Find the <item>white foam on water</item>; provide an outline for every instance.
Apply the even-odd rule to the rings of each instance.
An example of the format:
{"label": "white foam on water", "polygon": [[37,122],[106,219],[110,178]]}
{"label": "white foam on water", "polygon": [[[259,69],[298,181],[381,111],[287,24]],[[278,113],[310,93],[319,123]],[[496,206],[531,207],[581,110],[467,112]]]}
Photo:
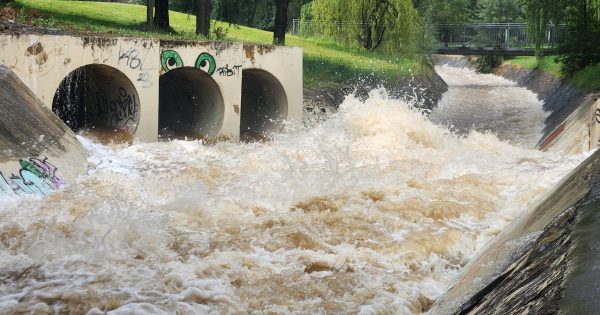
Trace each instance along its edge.
{"label": "white foam on water", "polygon": [[79,137],[89,154],[90,170],[75,183],[45,199],[29,198],[0,202],[0,313],[49,312],[91,314],[165,313],[194,314],[282,313],[299,314],[338,313],[383,314],[420,313],[448,289],[462,268],[482,247],[587,155],[564,157],[502,142],[493,133],[472,131],[460,136],[430,121],[403,102],[386,98],[384,90],[375,90],[364,103],[349,96],[333,118],[311,130],[291,126],[268,143],[219,143],[211,146],[196,142],[136,143],[129,147],[104,146]]}

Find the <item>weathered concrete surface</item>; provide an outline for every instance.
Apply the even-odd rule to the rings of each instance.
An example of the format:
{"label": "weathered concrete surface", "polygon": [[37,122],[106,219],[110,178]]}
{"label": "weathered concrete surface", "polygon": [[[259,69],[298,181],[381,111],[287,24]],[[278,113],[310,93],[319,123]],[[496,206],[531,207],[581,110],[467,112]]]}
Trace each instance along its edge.
{"label": "weathered concrete surface", "polygon": [[86,158],[82,148],[72,132],[56,115],[46,108],[33,92],[7,67],[0,65],[0,197],[8,195],[20,195],[30,193],[44,195],[62,187],[66,183],[72,181],[86,169]]}
{"label": "weathered concrete surface", "polygon": [[545,122],[544,133],[538,145],[540,149],[557,152],[577,153],[598,148],[598,137],[590,137],[590,130],[596,128],[596,124],[600,123],[595,117],[595,108],[594,104],[600,96],[577,88],[569,84],[562,79],[544,71],[527,69],[508,64],[502,64],[494,73],[519,84],[537,94],[540,99],[544,101],[544,109],[550,113]]}
{"label": "weathered concrete surface", "polygon": [[[96,94],[100,95],[98,103],[107,103],[101,113],[110,117],[117,117],[118,121],[130,119],[137,120],[129,131],[143,141],[152,141],[156,139],[158,126],[158,111],[159,47],[158,41],[145,39],[80,37],[75,36],[26,34],[17,36],[0,35],[0,63],[9,66],[29,88],[37,95],[48,108],[52,108],[55,97],[63,80],[72,80],[69,75],[79,68],[90,65],[104,65],[130,83],[134,90],[126,89],[126,95],[121,94],[118,86],[111,85],[108,91],[105,86],[90,86],[88,95],[96,99]],[[121,106],[111,106],[112,104],[125,105],[129,107],[122,111]],[[117,123],[113,127],[117,128],[119,124]]]}
{"label": "weathered concrete surface", "polygon": [[[590,92],[576,88],[562,79],[550,73],[534,69],[527,69],[506,63],[495,69],[494,74],[498,75],[515,82],[519,85],[528,89],[537,94],[539,99],[544,102],[544,109],[550,113],[545,121],[545,128],[537,146],[540,150],[573,154],[593,150],[600,146],[600,102],[599,104],[600,94]],[[444,64],[456,67],[472,67],[472,62],[468,57],[460,56],[435,56],[434,61],[438,64]]]}
{"label": "weathered concrete surface", "polygon": [[[301,48],[212,42],[173,41],[130,38],[101,38],[78,35],[29,34],[0,34],[0,63],[9,66],[40,99],[74,129],[98,129],[126,133],[143,141],[155,141],[159,134],[159,127],[166,130],[167,135],[182,136],[193,135],[201,138],[239,140],[241,130],[257,134],[279,130],[284,120],[302,120],[302,52]],[[244,81],[244,73],[251,77]],[[243,110],[244,99],[248,106]]]}
{"label": "weathered concrete surface", "polygon": [[468,265],[458,281],[445,296],[436,302],[430,311],[431,314],[595,314],[600,313],[600,271],[598,264],[600,257],[600,211],[600,152],[596,152],[553,189],[525,216],[512,224],[488,246],[481,256]]}

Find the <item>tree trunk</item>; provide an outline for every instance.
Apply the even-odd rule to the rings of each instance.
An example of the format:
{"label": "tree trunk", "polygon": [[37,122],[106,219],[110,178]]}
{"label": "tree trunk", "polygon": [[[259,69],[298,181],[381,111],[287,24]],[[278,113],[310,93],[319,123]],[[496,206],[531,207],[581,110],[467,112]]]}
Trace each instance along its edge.
{"label": "tree trunk", "polygon": [[210,34],[210,0],[195,0],[196,4],[196,34],[201,35],[208,38]]}
{"label": "tree trunk", "polygon": [[154,31],[154,23],[153,19],[154,11],[154,0],[146,0],[147,12],[147,30],[150,32]]}
{"label": "tree trunk", "polygon": [[168,0],[155,0],[155,12],[154,21],[155,27],[161,30],[167,30],[170,28],[169,21],[169,15]]}
{"label": "tree trunk", "polygon": [[275,0],[276,6],[276,12],[274,30],[274,36],[273,43],[277,45],[285,45],[285,36],[287,29],[287,16],[288,6],[289,0]]}

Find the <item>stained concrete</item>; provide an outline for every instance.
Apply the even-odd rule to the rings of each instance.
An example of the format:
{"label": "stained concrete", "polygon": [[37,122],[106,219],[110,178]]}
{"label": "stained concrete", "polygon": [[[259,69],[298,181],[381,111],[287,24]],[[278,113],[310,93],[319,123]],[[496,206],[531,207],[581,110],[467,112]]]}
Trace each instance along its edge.
{"label": "stained concrete", "polygon": [[65,184],[72,181],[86,169],[86,158],[82,148],[72,131],[53,113],[47,108],[43,104],[35,94],[7,67],[0,65],[0,197],[28,194],[35,194],[44,195],[61,188]]}
{"label": "stained concrete", "polygon": [[[0,34],[0,63],[10,67],[46,106],[53,109],[74,129],[103,129],[130,134],[132,138],[148,142],[158,140],[159,126],[171,135],[190,133],[201,138],[239,140],[241,129],[254,128],[251,132],[257,134],[280,130],[283,121],[301,121],[303,116],[302,97],[302,48],[205,41],[180,41],[117,37],[109,38],[80,35],[61,35],[32,32],[8,34]],[[278,91],[277,110],[268,110],[278,115],[264,119],[263,123],[242,126],[242,112],[253,113],[253,109],[242,110],[244,94],[260,95],[259,91]],[[260,80],[265,86],[252,85],[252,88],[242,91],[243,72],[252,73],[260,71],[272,80]],[[191,121],[173,124],[165,123],[180,120],[173,111],[180,107],[182,99],[195,100],[192,108],[186,108]],[[169,72],[179,68],[187,68],[205,72],[205,76],[194,79],[192,75],[177,78]],[[211,95],[197,99],[202,91]],[[260,100],[246,101],[249,107]],[[168,75],[167,79],[161,80],[163,75]]]}
{"label": "stained concrete", "polygon": [[600,229],[600,152],[596,152],[560,183],[524,217],[513,223],[495,239],[477,259],[468,265],[459,280],[444,297],[436,301],[429,314],[600,314],[600,272],[598,266],[600,255],[599,233]]}

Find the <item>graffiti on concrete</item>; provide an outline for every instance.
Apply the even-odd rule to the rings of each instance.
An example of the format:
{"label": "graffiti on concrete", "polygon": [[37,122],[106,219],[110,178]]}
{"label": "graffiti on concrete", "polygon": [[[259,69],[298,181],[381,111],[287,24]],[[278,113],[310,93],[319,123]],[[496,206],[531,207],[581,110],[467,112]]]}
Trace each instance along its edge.
{"label": "graffiti on concrete", "polygon": [[216,67],[216,62],[213,56],[208,53],[204,52],[199,55],[197,59],[195,64],[196,68],[197,68],[204,71],[209,75],[213,75],[215,73]]}
{"label": "graffiti on concrete", "polygon": [[[179,53],[173,50],[164,50],[161,55],[161,65],[164,72],[167,72],[174,69],[184,67],[184,62]],[[213,75],[217,69],[216,62],[213,56],[209,53],[203,52],[198,57],[194,65],[198,69],[202,70],[209,75]]]}
{"label": "graffiti on concrete", "polygon": [[597,123],[600,123],[600,108],[598,108],[597,110],[596,108],[595,115],[595,119]]}
{"label": "graffiti on concrete", "polygon": [[54,165],[52,165],[45,156],[43,159],[39,158],[31,158],[28,160],[18,160],[21,167],[18,171],[18,175],[13,173],[7,178],[0,171],[0,196],[20,196],[30,194],[45,196],[63,187],[65,182],[56,175],[57,169]]}
{"label": "graffiti on concrete", "polygon": [[185,66],[180,56],[176,51],[170,50],[166,50],[162,52],[161,57],[161,61],[162,69],[166,72],[178,68]]}
{"label": "graffiti on concrete", "polygon": [[224,67],[221,67],[217,69],[218,74],[223,77],[228,77],[235,76],[239,77],[240,73],[241,73],[242,65],[234,65],[231,69],[227,63]]}
{"label": "graffiti on concrete", "polygon": [[99,121],[108,122],[108,126],[117,130],[122,131],[129,132],[131,127],[135,124],[140,108],[135,96],[128,93],[124,87],[119,87],[116,95],[113,94],[111,99],[103,89],[99,89],[95,94],[95,110],[92,114],[95,121]]}
{"label": "graffiti on concrete", "polygon": [[131,69],[140,71],[137,81],[142,83],[143,88],[147,88],[152,86],[152,82],[150,80],[150,75],[144,67],[145,60],[146,58],[141,56],[137,49],[133,48],[125,49],[119,47],[118,61],[118,65],[121,65],[122,62]]}

